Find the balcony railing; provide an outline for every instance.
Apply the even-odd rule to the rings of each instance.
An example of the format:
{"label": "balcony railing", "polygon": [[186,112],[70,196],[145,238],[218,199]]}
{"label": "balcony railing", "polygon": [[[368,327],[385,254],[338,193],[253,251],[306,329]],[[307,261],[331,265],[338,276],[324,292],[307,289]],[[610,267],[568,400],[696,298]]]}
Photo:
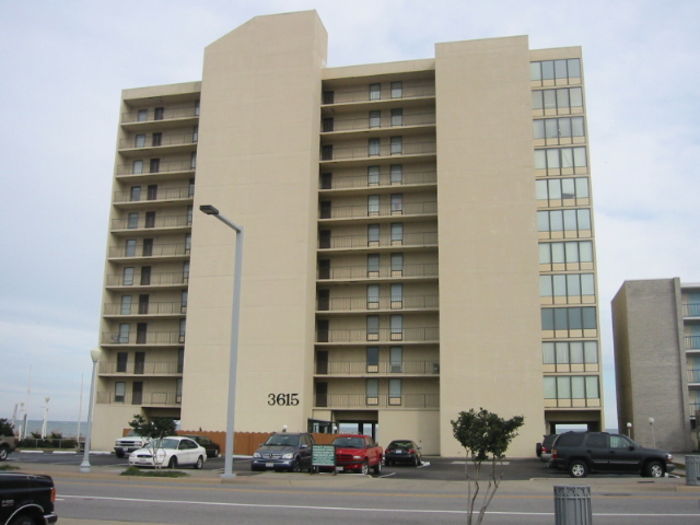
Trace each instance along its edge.
{"label": "balcony railing", "polygon": [[146,134],[143,142],[137,142],[134,136],[127,139],[123,139],[119,141],[119,149],[146,149],[159,148],[165,146],[170,146],[189,145],[197,143],[197,136],[190,132],[186,134],[164,134],[158,143],[154,143],[150,134]]}
{"label": "balcony railing", "polygon": [[376,210],[370,211],[367,205],[347,206],[332,206],[330,212],[330,217],[319,217],[323,219],[360,218],[390,216],[395,217],[399,217],[403,215],[410,215],[433,214],[437,213],[437,202],[431,201],[426,202],[408,203],[393,206],[389,203],[382,205]]}
{"label": "balcony railing", "polygon": [[693,402],[689,403],[689,409],[691,416],[695,416],[696,412],[700,410],[700,402]]}
{"label": "balcony railing", "polygon": [[685,344],[685,348],[689,350],[700,350],[700,336],[686,336],[685,338],[684,336]]}
{"label": "balcony railing", "polygon": [[137,244],[133,252],[128,252],[125,246],[111,246],[108,251],[108,256],[112,258],[123,257],[157,257],[180,256],[184,256],[189,255],[190,249],[184,244],[166,244],[156,245],[151,248],[144,251],[144,244]]}
{"label": "balcony railing", "polygon": [[131,287],[148,286],[186,285],[188,281],[188,277],[181,272],[174,272],[172,273],[159,273],[153,274],[147,279],[141,279],[137,277],[132,278],[125,282],[123,275],[108,275],[105,282],[106,286],[127,286]]}
{"label": "balcony railing", "polygon": [[700,317],[700,303],[685,303],[682,305],[683,309],[683,315],[686,317]]}
{"label": "balcony railing", "polygon": [[175,107],[168,107],[163,111],[162,118],[155,119],[152,111],[148,112],[145,118],[139,119],[139,113],[134,111],[121,113],[121,124],[127,124],[145,122],[158,122],[186,118],[198,117],[196,109],[193,104],[192,106],[179,108]]}
{"label": "balcony railing", "polygon": [[435,394],[404,394],[396,396],[383,395],[375,396],[368,396],[360,394],[344,394],[316,395],[316,407],[343,408],[364,408],[368,407],[381,408],[439,408],[439,394]]}
{"label": "balcony railing", "polygon": [[[403,100],[410,100],[411,98],[426,97],[431,97],[435,96],[435,87],[433,82],[424,84],[415,84],[405,83],[402,88],[401,96],[391,97],[388,83],[380,94],[380,98],[371,100],[373,102],[389,101],[396,102]],[[362,89],[337,91],[334,95],[334,99],[332,103],[327,102],[324,104],[338,104],[358,102],[370,102],[370,97],[368,87],[363,87]]]}
{"label": "balcony railing", "polygon": [[322,311],[362,311],[383,309],[392,310],[437,308],[439,304],[439,299],[437,295],[422,295],[420,296],[407,296],[391,298],[392,297],[381,297],[376,300],[369,300],[365,297],[332,297],[327,300],[321,299],[317,300],[317,310]]}
{"label": "balcony railing", "polygon": [[142,167],[142,171],[138,172],[134,172],[132,166],[121,166],[117,171],[117,176],[142,175],[163,173],[187,171],[193,171],[195,168],[191,160],[183,161],[170,161],[160,160],[157,168],[154,172],[148,165]]}
{"label": "balcony railing", "polygon": [[393,180],[388,170],[386,173],[380,173],[379,178],[376,182],[370,182],[366,174],[351,176],[334,175],[330,181],[330,187],[325,187],[321,184],[321,190],[328,189],[370,188],[375,188],[385,186],[397,186],[417,184],[434,184],[437,180],[436,172],[411,172],[403,173],[400,178],[395,176]]}
{"label": "balcony railing", "polygon": [[333,343],[355,343],[378,342],[385,342],[389,343],[398,341],[411,342],[438,341],[439,335],[439,327],[427,327],[405,328],[402,330],[393,330],[389,328],[382,328],[372,333],[368,333],[366,329],[331,329],[325,332],[321,331],[317,331],[317,342],[322,343],[326,342]]}
{"label": "balcony railing", "polygon": [[393,278],[438,278],[438,263],[432,263],[430,264],[422,264],[406,265],[400,268],[392,268],[388,266],[383,266],[374,271],[370,271],[366,265],[346,266],[338,267],[332,266],[329,271],[321,269],[319,269],[318,276],[318,280],[351,279],[370,279]]}
{"label": "balcony railing", "polygon": [[99,362],[99,374],[153,375],[182,374],[182,365],[176,360],[170,360],[168,361],[147,361],[143,363],[130,363],[125,367],[119,367],[116,361]]}
{"label": "balcony railing", "polygon": [[173,215],[167,216],[157,215],[152,223],[147,225],[145,223],[145,219],[141,218],[138,222],[132,223],[127,219],[112,219],[112,229],[115,230],[141,229],[158,228],[170,228],[187,227],[191,226],[191,215]]}
{"label": "balcony railing", "polygon": [[101,343],[107,345],[143,345],[147,346],[152,345],[173,345],[184,344],[185,340],[185,335],[177,332],[154,332],[150,331],[143,335],[135,333],[121,334],[118,332],[103,332]]}
{"label": "balcony railing", "polygon": [[436,360],[426,360],[424,361],[404,361],[400,363],[380,362],[376,364],[369,364],[365,361],[331,361],[327,363],[316,363],[316,374],[321,375],[361,375],[394,374],[431,375],[439,375],[439,362]]}
{"label": "balcony railing", "polygon": [[132,392],[128,392],[121,396],[116,396],[114,392],[97,391],[96,396],[96,403],[101,404],[116,404],[148,406],[156,406],[179,405],[181,402],[181,395],[174,391],[170,392],[152,392],[134,396]]}
{"label": "balcony railing", "polygon": [[147,303],[134,303],[130,304],[112,303],[108,303],[104,304],[104,315],[155,315],[178,314],[185,314],[187,307],[179,302],[149,302]]}
{"label": "balcony railing", "polygon": [[321,161],[369,160],[383,158],[398,158],[408,155],[430,155],[436,153],[436,141],[416,142],[404,141],[400,149],[396,149],[392,150],[389,140],[384,140],[380,146],[376,153],[370,153],[367,144],[347,147],[334,147],[331,154],[322,155]]}
{"label": "balcony railing", "polygon": [[376,120],[368,118],[366,114],[361,117],[349,118],[338,117],[333,120],[332,129],[322,128],[323,132],[336,132],[360,130],[389,128],[394,129],[399,129],[404,126],[434,125],[436,121],[436,117],[435,112],[417,113],[406,113],[400,117],[391,115],[388,110]]}
{"label": "balcony railing", "polygon": [[129,202],[145,202],[185,199],[191,199],[194,195],[192,186],[183,186],[182,187],[168,188],[160,188],[154,193],[149,194],[144,190],[140,195],[134,195],[130,192],[115,192],[113,196],[113,201],[115,204]]}
{"label": "balcony railing", "polygon": [[687,371],[688,375],[688,383],[699,384],[700,384],[700,369],[690,369]]}
{"label": "balcony railing", "polygon": [[428,246],[437,245],[438,236],[437,232],[422,232],[418,233],[408,233],[403,235],[402,239],[392,239],[390,235],[381,235],[377,241],[370,241],[366,235],[331,236],[329,245],[325,246],[323,241],[319,243],[319,249],[340,249],[357,248],[380,247],[395,247]]}

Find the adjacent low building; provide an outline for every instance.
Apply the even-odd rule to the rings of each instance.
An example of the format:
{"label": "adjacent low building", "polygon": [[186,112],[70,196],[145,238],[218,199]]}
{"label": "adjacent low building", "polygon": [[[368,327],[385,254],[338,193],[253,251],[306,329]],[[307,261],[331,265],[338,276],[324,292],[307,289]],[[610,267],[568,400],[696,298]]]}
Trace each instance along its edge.
{"label": "adjacent low building", "polygon": [[256,17],[205,48],[202,81],[123,90],[107,256],[94,440],[105,448],[135,413],[178,418],[186,429],[224,430],[225,425],[233,266],[233,232],[197,209],[211,203],[246,230],[236,400],[237,431],[329,431],[341,427],[373,434],[382,444],[399,437],[421,442],[424,454],[461,455],[449,422],[462,410],[484,407],[506,417],[525,415],[525,424],[510,453],[531,456],[536,442],[560,423],[586,423],[593,429],[602,429],[602,397],[592,205],[580,47],[532,50],[524,36],[435,44],[435,58],[326,68],[326,33],[315,11]]}

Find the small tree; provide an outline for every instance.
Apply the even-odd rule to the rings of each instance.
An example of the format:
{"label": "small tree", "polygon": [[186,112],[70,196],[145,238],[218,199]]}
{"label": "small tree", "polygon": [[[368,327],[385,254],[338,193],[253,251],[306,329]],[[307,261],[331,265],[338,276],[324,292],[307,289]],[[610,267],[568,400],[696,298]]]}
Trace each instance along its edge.
{"label": "small tree", "polygon": [[0,436],[15,436],[14,426],[8,419],[4,418],[0,418]]}
{"label": "small tree", "polygon": [[[480,491],[479,479],[482,462],[491,458],[491,474],[476,521],[477,525],[482,523],[487,508],[493,499],[502,479],[502,474],[497,475],[496,466],[497,461],[503,458],[508,447],[513,438],[517,436],[517,429],[524,423],[524,417],[516,416],[507,420],[481,407],[477,413],[473,408],[466,412],[462,411],[456,420],[451,421],[454,436],[464,448],[468,460],[465,464],[465,473],[467,481],[468,499],[468,525],[472,525],[475,505]],[[469,459],[473,466],[474,476],[470,479],[468,467]]]}
{"label": "small tree", "polygon": [[147,446],[150,448],[155,468],[163,467],[157,458],[157,449],[156,445],[166,436],[171,435],[175,433],[175,422],[169,418],[153,418],[147,421],[141,414],[135,414],[133,420],[129,422],[129,426],[133,429],[136,434],[143,437],[149,438],[149,442]]}

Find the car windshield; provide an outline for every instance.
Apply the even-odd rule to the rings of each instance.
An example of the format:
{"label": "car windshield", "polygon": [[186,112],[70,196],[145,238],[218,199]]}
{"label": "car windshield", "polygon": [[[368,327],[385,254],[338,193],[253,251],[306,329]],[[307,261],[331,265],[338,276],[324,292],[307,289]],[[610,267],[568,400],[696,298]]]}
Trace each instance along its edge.
{"label": "car windshield", "polygon": [[333,440],[333,445],[337,447],[348,448],[365,448],[364,439],[357,437],[340,437]]}
{"label": "car windshield", "polygon": [[299,442],[299,436],[279,434],[271,435],[263,445],[270,446],[297,446]]}
{"label": "car windshield", "polygon": [[170,438],[165,438],[163,439],[155,440],[152,444],[155,448],[170,449],[178,449],[179,440]]}
{"label": "car windshield", "polygon": [[391,442],[388,448],[391,447],[398,447],[411,448],[413,445],[411,441],[401,440],[397,441],[395,441]]}

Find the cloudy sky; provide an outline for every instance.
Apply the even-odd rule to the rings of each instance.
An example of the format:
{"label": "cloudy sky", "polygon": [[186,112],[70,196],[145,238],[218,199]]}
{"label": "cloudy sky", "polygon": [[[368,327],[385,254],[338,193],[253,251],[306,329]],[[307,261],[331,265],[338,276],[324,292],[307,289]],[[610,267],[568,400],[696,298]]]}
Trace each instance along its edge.
{"label": "cloudy sky", "polygon": [[0,417],[11,417],[15,403],[29,402],[29,418],[42,418],[44,398],[50,397],[50,419],[77,419],[82,375],[87,393],[91,364],[88,351],[97,344],[103,271],[120,93],[122,88],[200,80],[203,47],[255,15],[316,8],[329,34],[328,66],[434,57],[434,42],[528,34],[531,48],[583,46],[597,238],[601,316],[606,363],[607,427],[616,425],[609,300],[624,280],[679,276],[684,282],[700,282],[700,245],[698,239],[700,180],[698,176],[700,105],[700,55],[700,1],[566,1],[380,0],[329,1],[53,0],[0,0],[0,108],[7,121],[0,134],[5,160],[0,169],[6,192],[0,211],[5,256],[0,259]]}

